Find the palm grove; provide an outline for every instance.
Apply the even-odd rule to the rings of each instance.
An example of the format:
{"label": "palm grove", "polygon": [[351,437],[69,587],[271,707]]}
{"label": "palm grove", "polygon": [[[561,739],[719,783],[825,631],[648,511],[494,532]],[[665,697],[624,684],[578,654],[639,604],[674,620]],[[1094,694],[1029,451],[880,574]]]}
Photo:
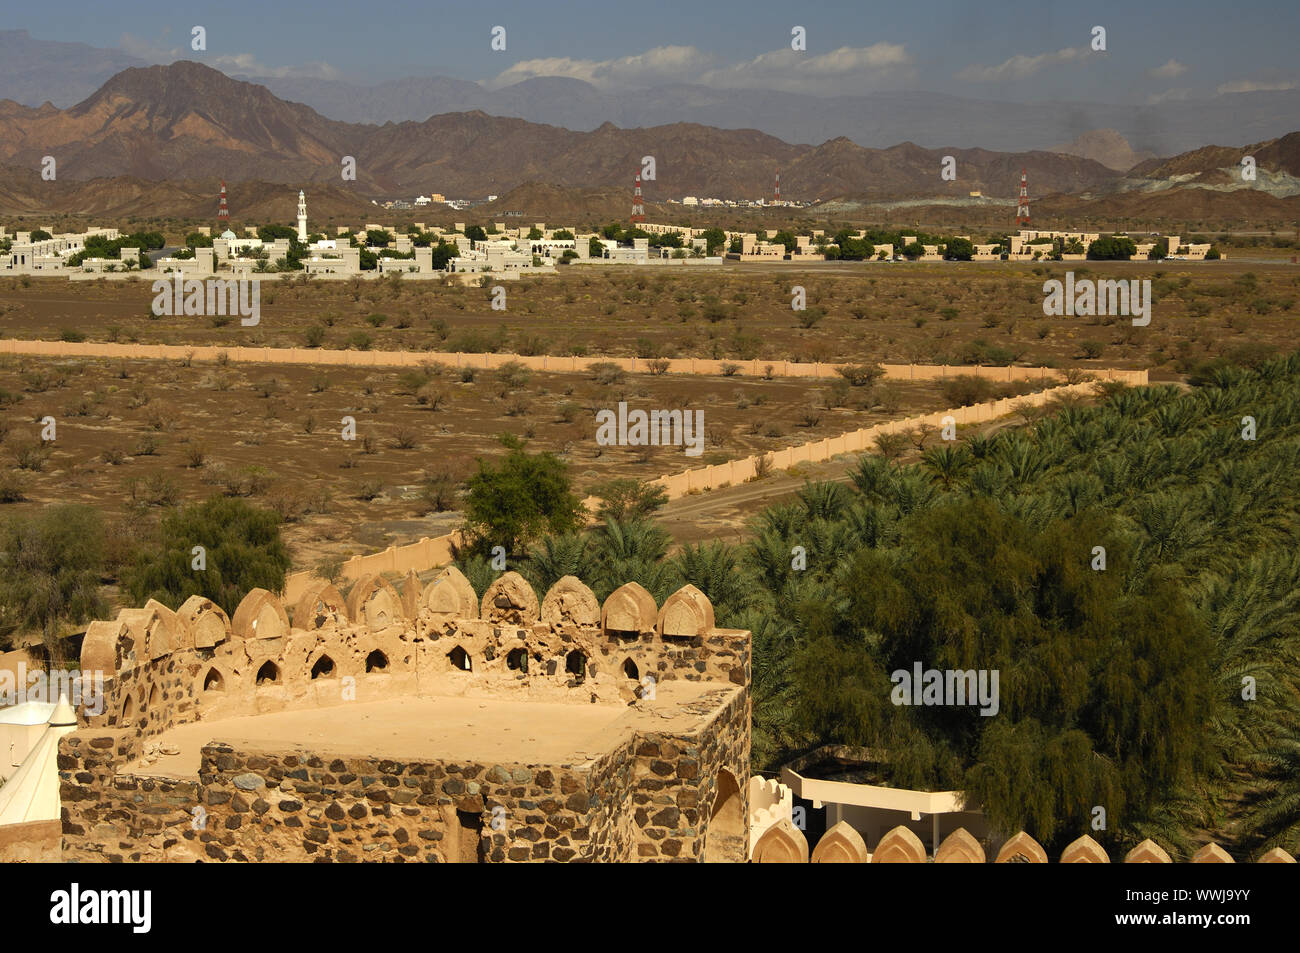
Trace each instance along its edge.
{"label": "palm grove", "polygon": [[[915,465],[900,465],[882,454],[862,457],[850,483],[808,483],[794,500],[764,509],[743,546],[713,541],[670,550],[669,536],[648,517],[663,498],[623,483],[599,492],[608,501],[593,529],[574,530],[574,506],[551,482],[562,463],[512,449],[513,462],[481,465],[477,480],[518,479],[525,459],[546,473],[548,507],[535,510],[531,545],[518,510],[510,510],[502,532],[489,511],[470,521],[476,537],[459,562],[479,592],[497,575],[487,550],[505,540],[515,555],[510,564],[542,592],[568,573],[584,579],[601,599],[628,580],[640,582],[660,601],[686,582],[699,587],[714,603],[719,625],[750,629],[754,635],[754,770],[774,768],[795,753],[830,742],[888,751],[885,783],[912,788],[965,790],[1005,833],[1024,829],[1056,851],[1085,831],[1110,848],[1126,849],[1148,836],[1185,858],[1204,833],[1246,857],[1277,845],[1300,850],[1300,560],[1294,550],[1300,480],[1300,355],[1251,368],[1206,367],[1193,390],[1107,387],[1096,405],[1065,401],[1028,427],[931,447]],[[1001,711],[989,719],[972,707],[896,707],[889,673],[921,661],[926,668],[1000,671]],[[1105,809],[1106,830],[1092,828],[1097,806]],[[1244,417],[1254,418],[1255,439],[1243,439]]]}
{"label": "palm grove", "polygon": [[[674,548],[652,517],[665,496],[638,481],[614,481],[597,490],[605,503],[589,528],[562,460],[507,439],[505,456],[481,462],[464,489],[468,542],[457,561],[480,593],[501,571],[494,547],[542,593],[564,575],[580,576],[602,600],[624,582],[639,581],[660,601],[686,582],[699,587],[715,605],[718,624],[753,631],[754,770],[771,769],[796,753],[831,742],[885,751],[883,784],[965,791],[1004,833],[1024,829],[1054,851],[1084,832],[1120,851],[1150,835],[1175,855],[1187,856],[1199,835],[1214,838],[1244,858],[1275,845],[1300,850],[1300,560],[1294,551],[1300,483],[1300,354],[1250,368],[1216,365],[1193,376],[1194,389],[1106,387],[1095,405],[1065,400],[1027,426],[930,447],[916,464],[899,465],[896,446],[860,458],[848,483],[808,483],[794,498],[761,511],[742,546],[713,542]],[[0,551],[0,624],[7,630],[53,628],[103,612],[98,580],[116,574],[133,604],[150,596],[174,607],[194,591],[210,596],[230,611],[253,585],[279,589],[289,562],[274,514],[218,498],[166,516],[146,544],[118,554],[86,510],[7,521]],[[890,673],[920,662],[925,668],[999,671],[1000,711],[985,718],[973,707],[895,706]],[[193,541],[206,545],[207,571],[193,569]],[[1106,830],[1091,827],[1097,806],[1105,809]],[[1242,436],[1246,417],[1254,422],[1254,440]]]}

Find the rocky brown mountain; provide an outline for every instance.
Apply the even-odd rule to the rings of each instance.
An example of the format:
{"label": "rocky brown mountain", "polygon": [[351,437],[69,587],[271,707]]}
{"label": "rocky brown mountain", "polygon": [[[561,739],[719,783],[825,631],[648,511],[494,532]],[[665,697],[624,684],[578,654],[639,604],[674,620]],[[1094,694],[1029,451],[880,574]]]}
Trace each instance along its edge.
{"label": "rocky brown mountain", "polygon": [[[1000,153],[983,150],[923,149],[909,143],[882,150],[863,148],[842,137],[817,146],[793,145],[752,129],[725,130],[686,122],[627,130],[608,123],[583,133],[475,111],[434,116],[425,121],[372,125],[330,121],[307,106],[279,99],[263,86],[233,79],[201,64],[183,61],[171,65],[127,69],[114,76],[93,95],[67,110],[0,103],[0,162],[37,169],[45,155],[55,156],[59,178],[82,180],[106,176],[133,176],[150,180],[218,177],[230,182],[253,179],[290,184],[340,183],[343,157],[356,158],[356,192],[368,198],[436,191],[462,197],[504,192],[528,180],[564,186],[627,188],[645,156],[655,156],[657,179],[644,183],[648,201],[691,194],[735,198],[769,197],[776,172],[782,175],[783,196],[809,200],[843,196],[962,195],[973,189],[994,195],[1013,195],[1021,166],[1028,167],[1036,194],[1107,187],[1118,174],[1092,161],[1047,153]],[[944,154],[957,158],[957,182],[943,182],[939,173]]]}

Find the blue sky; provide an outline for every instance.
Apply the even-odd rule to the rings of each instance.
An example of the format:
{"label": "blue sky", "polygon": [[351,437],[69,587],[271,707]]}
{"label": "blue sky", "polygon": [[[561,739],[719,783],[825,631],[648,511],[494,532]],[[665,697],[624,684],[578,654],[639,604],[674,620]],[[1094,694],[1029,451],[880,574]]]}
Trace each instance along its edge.
{"label": "blue sky", "polygon": [[[234,73],[333,77],[369,83],[411,75],[442,75],[500,85],[535,75],[571,75],[607,88],[627,89],[673,82],[808,92],[823,95],[864,93],[884,89],[916,89],[1014,101],[1059,98],[1106,102],[1151,103],[1262,88],[1296,88],[1300,78],[1295,52],[1300,23],[1298,0],[1185,0],[1095,0],[1089,3],[921,0],[779,3],[772,0],[628,3],[623,0],[496,3],[318,0],[309,4],[237,1],[151,5],[64,0],[5,11],[0,27],[27,30],[36,38],[119,48],[158,63],[190,57]],[[195,23],[208,29],[208,52],[191,53],[188,38]],[[1106,27],[1107,53],[1088,50],[1094,25]],[[791,27],[807,28],[807,52],[790,51]],[[506,28],[506,52],[490,50],[490,30],[498,24]]]}

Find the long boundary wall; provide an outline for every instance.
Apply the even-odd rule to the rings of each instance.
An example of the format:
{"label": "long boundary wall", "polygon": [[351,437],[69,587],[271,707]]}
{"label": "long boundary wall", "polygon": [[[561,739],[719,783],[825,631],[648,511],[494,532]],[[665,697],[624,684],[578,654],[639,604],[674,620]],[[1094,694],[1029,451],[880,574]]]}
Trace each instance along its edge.
{"label": "long boundary wall", "polygon": [[[1021,403],[1040,406],[1060,396],[1088,394],[1094,386],[1091,382],[1056,387],[1020,397],[1000,399],[983,403],[885,422],[836,436],[717,464],[664,475],[650,482],[665,489],[670,500],[751,480],[758,475],[759,461],[765,457],[771,461],[770,470],[784,470],[802,463],[820,463],[846,453],[862,453],[871,450],[877,437],[884,434],[903,432],[925,425],[940,427],[948,416],[959,426],[988,422],[1011,412]],[[367,574],[421,572],[447,564],[452,560],[452,546],[460,541],[460,533],[455,532],[439,537],[425,537],[412,544],[390,547],[379,553],[353,557],[342,564],[342,579],[355,579]],[[291,573],[286,579],[285,598],[292,603],[315,577],[311,571]],[[1140,374],[1140,384],[1146,384],[1146,371],[1138,372],[1120,372],[1122,381],[1130,374]],[[590,509],[600,502],[594,496],[583,501]]]}
{"label": "long boundary wall", "polygon": [[[426,363],[442,363],[449,366],[493,369],[514,361],[534,370],[557,373],[583,372],[598,364],[613,364],[628,372],[652,373],[653,360],[631,357],[530,356],[507,353],[453,353],[433,351],[362,351],[325,349],[196,345],[130,344],[12,340],[0,340],[0,353],[23,354],[67,358],[227,360],[240,363],[291,364],[361,367],[417,367]],[[667,374],[722,375],[726,366],[740,368],[735,374],[747,376],[770,376],[799,378],[828,378],[837,376],[841,364],[762,360],[736,361],[690,358],[667,359]],[[937,380],[966,374],[1001,382],[1053,379],[1057,371],[1044,367],[883,364],[885,379],[910,380]],[[1093,375],[1134,385],[1147,384],[1146,370],[1096,369]]]}
{"label": "long boundary wall", "polygon": [[[648,359],[487,353],[455,353],[411,351],[347,351],[303,348],[188,346],[178,345],[0,340],[0,352],[68,358],[231,360],[238,363],[416,367],[434,361],[455,367],[496,368],[513,361],[543,372],[570,373],[585,371],[595,364],[610,363],[632,373],[649,373],[653,362]],[[869,451],[876,436],[926,425],[941,426],[944,418],[951,415],[959,426],[984,422],[1009,413],[1018,402],[1040,405],[1060,394],[1086,392],[1092,383],[1051,387],[1036,393],[882,423],[871,427],[775,451],[659,477],[651,482],[666,488],[669,500],[749,480],[757,476],[760,458],[770,458],[772,469],[783,470],[798,464],[822,462],[840,454]],[[343,563],[342,579],[355,579],[367,574],[419,572],[448,564],[461,534],[455,532],[367,555],[355,556]],[[837,376],[841,364],[751,360],[738,362],[707,359],[687,358],[666,360],[666,373],[720,375],[726,366],[738,368],[736,374],[817,379]],[[886,380],[936,380],[968,375],[1005,383],[1021,380],[1051,380],[1058,372],[1045,367],[917,365],[883,364]],[[1090,372],[1095,378],[1139,386],[1148,384],[1147,370],[1097,369]],[[284,597],[292,602],[315,577],[309,570],[288,575]],[[594,505],[598,500],[589,497],[584,503]]]}

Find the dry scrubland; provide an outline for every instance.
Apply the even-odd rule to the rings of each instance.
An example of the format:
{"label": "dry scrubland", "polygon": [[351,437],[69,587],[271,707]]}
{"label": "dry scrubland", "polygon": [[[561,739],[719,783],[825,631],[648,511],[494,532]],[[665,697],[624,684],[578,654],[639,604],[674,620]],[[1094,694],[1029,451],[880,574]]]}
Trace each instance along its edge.
{"label": "dry scrubland", "polygon": [[[1156,300],[1151,327],[1134,329],[1127,319],[1047,318],[1041,314],[1042,282],[1062,266],[887,265],[792,268],[727,267],[698,272],[571,268],[553,278],[506,283],[509,311],[493,312],[487,291],[392,280],[342,283],[265,278],[260,327],[203,317],[151,319],[149,283],[13,278],[0,282],[2,329],[8,337],[181,344],[351,347],[432,352],[419,371],[147,361],[0,359],[0,494],[11,511],[62,500],[94,502],[122,521],[124,540],[143,514],[219,492],[249,497],[284,514],[296,567],[445,532],[457,525],[455,485],[472,471],[475,456],[497,454],[501,432],[526,437],[532,449],[557,451],[569,464],[581,493],[614,476],[646,478],[845,432],[893,417],[1008,395],[1005,387],[958,394],[951,384],[892,382],[850,387],[849,382],[631,374],[600,368],[585,374],[530,373],[519,367],[465,373],[439,364],[437,352],[462,351],[815,360],[1151,367],[1157,376],[1173,377],[1212,357],[1266,355],[1293,348],[1300,273],[1293,267],[1088,265],[1074,273],[1153,278]],[[703,457],[686,457],[679,448],[599,448],[592,414],[621,400],[635,407],[704,410],[706,438]],[[42,450],[39,420],[49,414],[58,421],[58,441]],[[791,312],[789,288],[807,287],[809,312]],[[357,418],[357,441],[340,440],[341,417]]]}
{"label": "dry scrubland", "polygon": [[[70,283],[64,279],[11,278],[0,283],[0,321],[10,337],[84,340],[437,351],[508,351],[516,353],[816,361],[1086,365],[1151,368],[1158,376],[1181,374],[1208,358],[1226,355],[1251,358],[1294,346],[1300,273],[1296,266],[1228,263],[1069,263],[1076,277],[1151,278],[1154,302],[1151,326],[1135,329],[1126,318],[1044,317],[1042,281],[1062,275],[1068,265],[946,264],[842,264],[819,266],[739,266],[669,271],[570,267],[555,276],[506,283],[508,310],[492,312],[488,290],[392,280],[325,282],[269,275],[263,279],[261,325],[242,328],[237,318],[151,318],[149,280]],[[808,310],[792,312],[790,288],[797,283],[808,289]]]}
{"label": "dry scrubland", "polygon": [[[140,514],[219,493],[247,497],[282,513],[297,567],[311,567],[326,556],[368,551],[446,531],[457,523],[455,485],[472,472],[474,457],[502,452],[496,435],[510,433],[527,439],[530,449],[554,451],[569,463],[581,493],[612,477],[654,478],[662,474],[830,436],[894,417],[938,409],[969,398],[949,383],[891,381],[852,387],[846,380],[812,382],[731,377],[633,375],[605,366],[584,374],[535,374],[516,364],[492,371],[457,369],[431,362],[417,371],[156,361],[22,359],[0,357],[0,488],[11,512],[61,501],[94,503],[122,521],[126,539]],[[703,456],[687,458],[680,447],[599,447],[593,413],[624,400],[635,407],[703,410],[705,436]],[[977,397],[1029,392],[1037,383],[996,386],[984,381]],[[40,443],[41,419],[49,415],[57,421],[57,439],[51,446]],[[356,441],[341,439],[343,416],[356,418]]]}

